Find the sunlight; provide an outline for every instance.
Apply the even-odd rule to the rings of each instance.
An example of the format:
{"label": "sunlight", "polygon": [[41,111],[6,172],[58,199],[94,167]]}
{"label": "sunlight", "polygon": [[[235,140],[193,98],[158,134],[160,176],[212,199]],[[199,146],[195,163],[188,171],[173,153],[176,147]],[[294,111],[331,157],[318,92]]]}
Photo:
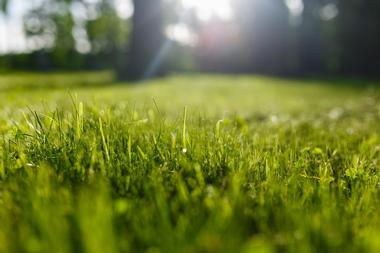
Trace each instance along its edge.
{"label": "sunlight", "polygon": [[184,7],[184,8],[189,9],[194,9],[199,19],[206,21],[210,19],[215,16],[224,19],[230,19],[232,16],[232,10],[230,2],[230,0],[181,0]]}

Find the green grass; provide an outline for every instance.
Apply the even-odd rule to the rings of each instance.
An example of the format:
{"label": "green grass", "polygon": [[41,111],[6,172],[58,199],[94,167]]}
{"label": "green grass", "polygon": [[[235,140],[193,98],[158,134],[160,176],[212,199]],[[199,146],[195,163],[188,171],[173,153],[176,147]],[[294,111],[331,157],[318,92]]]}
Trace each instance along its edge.
{"label": "green grass", "polygon": [[65,72],[48,72],[43,74],[37,73],[10,73],[0,74],[0,91],[19,90],[43,89],[48,88],[69,88],[81,86],[84,87],[88,86],[92,86],[103,85],[112,81],[114,77],[113,73],[109,71],[99,71],[98,73],[88,72],[67,73]]}
{"label": "green grass", "polygon": [[[130,86],[111,83],[106,74],[87,74],[89,82],[84,82],[79,74],[51,75],[47,79],[34,74],[34,79],[24,75],[0,77],[0,84],[5,88],[0,94],[0,252],[249,252],[380,252],[380,89],[373,85],[333,85],[326,81],[302,81],[243,76],[175,76]],[[60,83],[49,89],[50,83]]]}

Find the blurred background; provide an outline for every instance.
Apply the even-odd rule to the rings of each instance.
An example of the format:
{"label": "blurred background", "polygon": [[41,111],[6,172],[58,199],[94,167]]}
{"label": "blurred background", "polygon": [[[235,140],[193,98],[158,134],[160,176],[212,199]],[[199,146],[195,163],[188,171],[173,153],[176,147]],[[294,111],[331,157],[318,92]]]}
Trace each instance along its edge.
{"label": "blurred background", "polygon": [[337,76],[378,78],[380,74],[380,1],[376,0],[133,0],[0,0],[0,72],[19,71],[94,70],[114,70],[120,79],[144,79],[172,72],[250,73],[281,76]]}

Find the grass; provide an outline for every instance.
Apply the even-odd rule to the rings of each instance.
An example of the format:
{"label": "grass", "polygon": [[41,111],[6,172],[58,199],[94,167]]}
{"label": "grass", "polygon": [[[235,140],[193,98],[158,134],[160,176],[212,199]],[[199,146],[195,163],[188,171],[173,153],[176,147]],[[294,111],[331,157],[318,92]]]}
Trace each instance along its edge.
{"label": "grass", "polygon": [[50,88],[45,84],[62,82],[61,75],[49,75],[50,81],[37,82],[44,76],[34,75],[36,79],[19,76],[0,77],[0,84],[6,87],[0,94],[0,252],[276,252],[380,252],[380,220],[380,89],[373,85],[333,85],[326,81],[302,81],[246,76],[174,76],[132,86],[110,83],[105,74],[86,74],[97,86],[85,85],[79,74],[65,74],[70,89],[61,84]]}
{"label": "grass", "polygon": [[65,72],[48,72],[43,74],[39,73],[5,73],[1,74],[0,81],[0,91],[17,90],[24,90],[52,88],[71,88],[80,86],[84,87],[88,86],[92,86],[103,85],[112,81],[114,77],[113,73],[109,71],[99,71],[98,73],[88,72],[67,73]]}

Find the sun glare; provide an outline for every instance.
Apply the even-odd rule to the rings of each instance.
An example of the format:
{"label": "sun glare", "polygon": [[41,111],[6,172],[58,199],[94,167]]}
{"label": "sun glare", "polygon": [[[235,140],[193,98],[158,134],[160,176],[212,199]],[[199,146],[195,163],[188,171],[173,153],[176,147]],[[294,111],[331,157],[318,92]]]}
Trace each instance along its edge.
{"label": "sun glare", "polygon": [[181,0],[184,7],[184,8],[189,9],[194,9],[198,17],[202,20],[206,21],[215,16],[224,19],[230,19],[232,16],[232,10],[230,2],[230,0]]}

